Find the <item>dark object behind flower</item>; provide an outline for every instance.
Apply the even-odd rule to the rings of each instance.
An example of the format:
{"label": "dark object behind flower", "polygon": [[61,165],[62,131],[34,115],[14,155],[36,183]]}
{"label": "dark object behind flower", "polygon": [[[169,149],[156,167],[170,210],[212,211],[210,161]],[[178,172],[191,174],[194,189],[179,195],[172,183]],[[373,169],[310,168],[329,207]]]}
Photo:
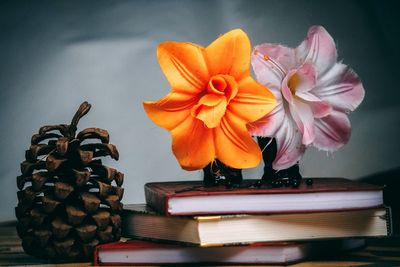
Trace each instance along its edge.
{"label": "dark object behind flower", "polygon": [[[259,146],[262,151],[264,164],[264,172],[259,185],[263,183],[270,185],[274,187],[289,186],[298,187],[302,178],[299,169],[298,163],[286,169],[281,170],[277,171],[273,169],[272,164],[276,156],[277,152],[277,144],[275,138],[261,137],[257,138]],[[308,184],[309,183],[307,179]]]}
{"label": "dark object behind flower", "polygon": [[224,164],[218,160],[215,160],[215,162],[210,163],[203,169],[204,173],[204,185],[207,187],[211,186],[224,185],[229,188],[230,187],[235,187],[240,185],[243,179],[241,169],[237,169],[229,167]]}

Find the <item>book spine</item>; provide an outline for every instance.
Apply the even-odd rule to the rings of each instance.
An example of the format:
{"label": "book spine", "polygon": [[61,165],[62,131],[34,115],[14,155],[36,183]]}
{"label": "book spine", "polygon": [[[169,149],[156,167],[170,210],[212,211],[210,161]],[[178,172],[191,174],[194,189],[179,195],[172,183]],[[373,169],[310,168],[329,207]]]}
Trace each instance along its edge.
{"label": "book spine", "polygon": [[146,204],[156,211],[157,212],[161,214],[168,214],[168,197],[164,194],[163,194],[156,190],[152,187],[145,185],[145,196]]}
{"label": "book spine", "polygon": [[100,263],[98,258],[99,252],[99,250],[100,246],[96,246],[93,253],[93,258],[94,256],[93,262],[93,266],[100,266]]}

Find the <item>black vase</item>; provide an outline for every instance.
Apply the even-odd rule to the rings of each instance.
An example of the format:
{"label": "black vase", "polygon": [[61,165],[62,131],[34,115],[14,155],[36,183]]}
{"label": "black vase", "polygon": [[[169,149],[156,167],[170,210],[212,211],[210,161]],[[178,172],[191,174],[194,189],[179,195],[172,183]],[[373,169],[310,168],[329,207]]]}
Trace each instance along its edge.
{"label": "black vase", "polygon": [[236,187],[240,185],[243,179],[242,170],[229,167],[223,164],[220,160],[216,160],[209,164],[203,169],[204,175],[204,181],[203,179],[204,186],[208,187],[220,185],[224,185],[227,187]]}
{"label": "black vase", "polygon": [[[276,187],[287,186],[298,187],[302,178],[299,169],[298,163],[286,169],[277,171],[273,169],[272,164],[276,156],[277,148],[276,140],[274,138],[262,137],[258,137],[257,140],[262,153],[264,164],[264,172],[262,178],[254,186],[260,186],[264,184],[269,186]],[[203,168],[204,176],[204,181],[203,179],[204,186],[209,187],[213,186],[224,185],[227,187],[239,187],[243,180],[242,170],[229,167],[218,160],[216,160]]]}
{"label": "black vase", "polygon": [[296,187],[300,184],[302,177],[300,173],[298,163],[286,169],[281,170],[277,171],[273,169],[272,164],[276,156],[277,152],[277,144],[275,138],[261,137],[256,138],[259,146],[262,151],[264,164],[264,172],[261,181],[261,183],[269,184],[273,186],[290,185]]}

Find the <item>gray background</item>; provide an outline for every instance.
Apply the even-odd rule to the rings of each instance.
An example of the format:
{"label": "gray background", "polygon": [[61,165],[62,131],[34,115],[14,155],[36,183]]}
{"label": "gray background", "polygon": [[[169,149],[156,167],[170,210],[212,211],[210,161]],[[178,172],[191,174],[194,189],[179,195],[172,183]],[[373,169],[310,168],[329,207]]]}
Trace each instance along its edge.
{"label": "gray background", "polygon": [[[142,109],[142,100],[157,100],[169,91],[169,85],[160,70],[156,58],[156,47],[159,42],[169,40],[194,42],[206,45],[222,33],[234,28],[242,28],[248,33],[253,45],[265,42],[280,42],[294,47],[303,39],[309,26],[316,24],[323,25],[336,40],[340,57],[361,76],[366,92],[366,97],[360,108],[350,116],[353,128],[352,137],[348,145],[336,153],[330,154],[312,149],[308,150],[300,165],[304,176],[338,176],[356,179],[382,172],[399,169],[400,136],[399,49],[398,15],[395,3],[390,1],[81,1],[50,1],[0,2],[0,118],[1,124],[0,175],[0,221],[14,219],[14,207],[16,203],[16,176],[20,173],[19,166],[29,145],[30,137],[41,125],[49,124],[68,123],[81,102],[87,99],[93,106],[91,112],[81,121],[80,128],[94,126],[109,129],[112,143],[116,144],[120,152],[120,162],[107,162],[126,174],[124,203],[144,202],[143,186],[146,181],[201,179],[201,171],[189,172],[181,170],[170,150],[170,138],[168,133],[152,124]],[[244,171],[247,178],[259,178],[261,173],[261,168]]]}

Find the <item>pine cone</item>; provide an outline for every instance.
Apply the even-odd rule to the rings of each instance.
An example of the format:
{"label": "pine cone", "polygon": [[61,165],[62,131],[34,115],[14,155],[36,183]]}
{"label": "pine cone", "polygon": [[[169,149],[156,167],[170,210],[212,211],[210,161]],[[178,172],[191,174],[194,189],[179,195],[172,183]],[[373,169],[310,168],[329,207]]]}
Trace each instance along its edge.
{"label": "pine cone", "polygon": [[[119,240],[121,233],[121,218],[119,214],[122,209],[121,199],[124,191],[122,187],[124,174],[102,164],[101,157],[109,156],[118,161],[119,155],[117,148],[109,142],[109,135],[107,131],[99,128],[88,128],[76,134],[78,121],[91,109],[90,103],[84,102],[79,108],[72,120],[70,126],[65,124],[40,127],[39,133],[32,136],[30,149],[25,152],[26,160],[21,163],[21,175],[17,177],[18,197],[18,204],[15,210],[18,221],[17,230],[26,253],[43,258],[57,260],[86,260],[91,258],[95,245]],[[100,141],[94,143],[90,142],[96,139]]]}

